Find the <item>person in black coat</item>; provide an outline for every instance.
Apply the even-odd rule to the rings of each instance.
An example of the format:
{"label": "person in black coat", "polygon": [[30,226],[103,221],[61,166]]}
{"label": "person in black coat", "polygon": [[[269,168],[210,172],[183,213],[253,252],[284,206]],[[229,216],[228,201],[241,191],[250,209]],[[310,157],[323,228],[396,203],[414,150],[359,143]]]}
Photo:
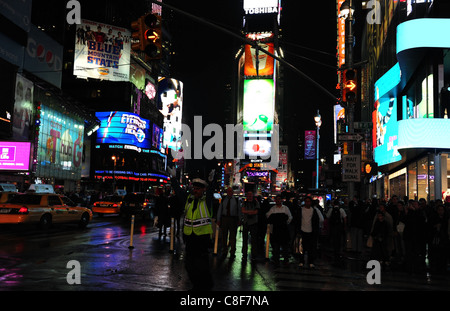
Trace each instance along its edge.
{"label": "person in black coat", "polygon": [[389,262],[388,245],[388,239],[390,235],[390,227],[386,221],[385,216],[383,212],[379,211],[377,214],[377,219],[375,220],[371,234],[370,234],[373,240],[371,255],[371,259],[378,260],[381,264]]}
{"label": "person in black coat", "polygon": [[168,205],[169,204],[169,200],[168,199],[165,195],[162,189],[158,188],[157,189],[157,195],[155,205],[155,216],[157,216],[156,220],[156,224],[159,229],[159,238],[160,240],[163,235],[164,237],[168,234],[166,232],[168,227],[170,227],[170,222],[171,222]]}
{"label": "person in black coat", "polygon": [[292,216],[288,207],[282,204],[282,200],[281,195],[277,195],[275,199],[275,203],[266,214],[267,222],[272,225],[272,231],[270,239],[271,244],[272,248],[273,261],[275,264],[279,264],[280,253],[283,252],[283,257],[286,264],[289,259],[289,246],[290,236],[288,226],[292,220]]}

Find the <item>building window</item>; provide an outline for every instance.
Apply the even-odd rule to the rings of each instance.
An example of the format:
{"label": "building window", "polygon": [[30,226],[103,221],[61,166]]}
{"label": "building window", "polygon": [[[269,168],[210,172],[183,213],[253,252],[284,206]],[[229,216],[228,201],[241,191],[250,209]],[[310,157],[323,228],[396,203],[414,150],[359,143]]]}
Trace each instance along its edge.
{"label": "building window", "polygon": [[408,198],[411,199],[417,199],[417,164],[418,163],[414,162],[412,164],[408,165]]}
{"label": "building window", "polygon": [[429,162],[427,157],[420,159],[417,164],[417,181],[418,199],[423,198],[427,200],[428,200],[429,189],[428,180],[428,164]]}

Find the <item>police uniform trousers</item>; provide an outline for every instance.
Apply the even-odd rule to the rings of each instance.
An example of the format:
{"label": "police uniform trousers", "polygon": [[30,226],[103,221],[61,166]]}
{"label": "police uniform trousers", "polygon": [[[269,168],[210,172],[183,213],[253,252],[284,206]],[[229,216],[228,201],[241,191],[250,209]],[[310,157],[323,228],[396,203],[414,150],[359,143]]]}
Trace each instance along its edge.
{"label": "police uniform trousers", "polygon": [[196,235],[193,233],[189,235],[184,235],[185,243],[185,265],[188,276],[193,286],[192,290],[198,290],[202,291],[211,290],[214,284],[210,268],[209,256],[210,236],[209,234],[201,235]]}

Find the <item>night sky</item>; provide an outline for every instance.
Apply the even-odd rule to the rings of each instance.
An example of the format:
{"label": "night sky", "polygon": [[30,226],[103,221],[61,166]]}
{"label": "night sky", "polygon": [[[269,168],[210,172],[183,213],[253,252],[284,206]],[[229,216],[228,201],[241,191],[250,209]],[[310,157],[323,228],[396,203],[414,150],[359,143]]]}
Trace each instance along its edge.
{"label": "night sky", "polygon": [[[203,126],[208,122],[221,123],[226,98],[225,85],[231,83],[233,72],[233,59],[242,42],[227,34],[174,12],[174,26],[171,30],[176,54],[172,61],[172,76],[184,82],[184,105],[185,123],[190,124],[194,115],[203,115]],[[336,5],[334,1],[300,1],[289,0],[282,1],[281,36],[280,44],[284,51],[286,60],[312,79],[317,82],[334,95],[336,91],[337,76],[336,71]],[[289,135],[294,135],[296,140],[297,133],[315,129],[314,116],[318,108],[322,117],[320,148],[321,156],[326,155],[331,162],[334,149],[332,111],[335,101],[307,79],[287,67],[284,71],[285,77],[284,108],[292,119],[288,125]],[[166,3],[239,34],[242,27],[242,1],[221,1],[219,6],[215,3],[203,0],[195,1],[165,0]]]}

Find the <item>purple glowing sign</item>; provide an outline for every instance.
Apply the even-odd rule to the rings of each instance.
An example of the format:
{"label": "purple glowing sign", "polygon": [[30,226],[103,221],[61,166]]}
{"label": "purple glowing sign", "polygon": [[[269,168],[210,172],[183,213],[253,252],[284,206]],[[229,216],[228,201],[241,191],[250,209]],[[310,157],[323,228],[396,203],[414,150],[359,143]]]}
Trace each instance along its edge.
{"label": "purple glowing sign", "polygon": [[268,171],[248,171],[246,172],[247,176],[252,177],[267,177],[268,175]]}
{"label": "purple glowing sign", "polygon": [[24,171],[29,170],[30,154],[30,142],[8,142],[2,141],[0,144],[0,170],[19,170]]}

